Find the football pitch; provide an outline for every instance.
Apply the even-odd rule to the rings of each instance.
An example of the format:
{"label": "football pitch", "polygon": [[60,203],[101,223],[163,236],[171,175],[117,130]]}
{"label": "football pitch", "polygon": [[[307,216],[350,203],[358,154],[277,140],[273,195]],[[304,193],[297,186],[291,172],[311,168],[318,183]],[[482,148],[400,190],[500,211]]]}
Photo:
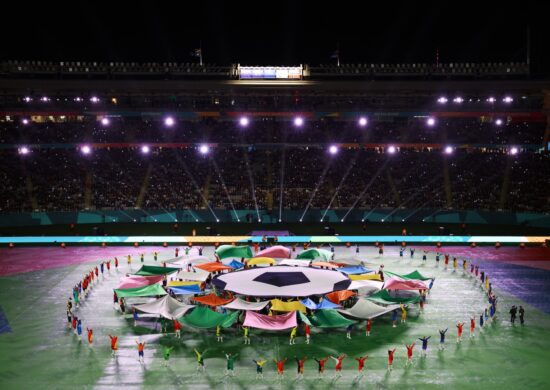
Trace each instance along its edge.
{"label": "football pitch", "polygon": [[[408,250],[401,259],[397,247],[387,247],[383,256],[379,256],[375,247],[347,248],[342,246],[335,249],[335,261],[352,258],[364,261],[367,267],[376,269],[383,263],[387,272],[406,273],[416,270],[436,280],[422,313],[416,305],[408,310],[407,321],[392,328],[391,312],[375,319],[370,337],[365,336],[365,322],[357,323],[349,340],[344,329],[312,329],[311,343],[307,344],[301,327],[295,345],[289,345],[289,331],[275,333],[251,329],[251,345],[243,345],[242,332],[233,327],[222,331],[224,342],[217,342],[214,330],[199,330],[184,326],[181,339],[175,338],[173,333],[161,334],[157,318],[142,316],[135,327],[131,314],[122,315],[113,304],[113,290],[122,276],[138,270],[141,265],[137,253],[145,253],[145,264],[154,264],[153,251],[159,251],[159,261],[173,257],[174,249],[154,247],[18,248],[0,250],[0,266],[6,270],[18,262],[29,265],[0,276],[0,385],[1,389],[74,388],[92,389],[139,388],[178,389],[236,388],[251,389],[278,388],[308,389],[327,388],[369,388],[544,389],[550,388],[550,315],[539,302],[549,301],[550,272],[546,269],[550,259],[538,261],[542,268],[499,262],[498,254],[489,259],[482,250],[468,257],[487,271],[498,299],[498,311],[495,319],[479,331],[479,315],[489,303],[480,282],[462,271],[460,256],[458,269],[445,268],[442,260],[436,268],[435,252],[430,251],[426,262],[422,262],[422,250],[418,249],[411,260]],[[66,304],[73,287],[90,268],[116,255],[120,259],[119,267],[104,273],[77,311],[84,328],[82,341],[67,327]],[[323,378],[319,377],[314,359],[345,354],[341,379],[333,380],[334,362],[330,358]],[[510,324],[508,312],[512,304],[523,305],[526,311],[526,325]],[[225,376],[226,355],[229,351],[237,355],[234,378]],[[369,355],[363,377],[357,381],[357,363],[353,357]],[[194,349],[205,352],[206,373],[198,373]],[[109,334],[119,335],[119,349],[117,358],[111,357]],[[304,379],[296,379],[297,366],[295,357],[306,358]],[[284,378],[278,378],[274,359],[287,358]],[[406,344],[416,343],[412,366],[406,366]],[[255,360],[266,359],[263,379],[256,379]],[[144,364],[138,362],[137,340],[146,341]],[[396,348],[393,371],[387,371],[387,350]],[[421,357],[420,337],[431,336],[426,357]],[[440,329],[448,329],[445,351],[438,350]],[[163,347],[174,346],[168,366],[163,365]],[[462,343],[456,343],[457,322],[465,322]],[[476,317],[476,337],[469,338],[469,323],[471,315]],[[87,327],[94,329],[94,344],[89,347],[85,336]],[[124,258],[126,254],[134,255],[131,270]],[[213,258],[213,247],[205,247],[204,255]],[[525,289],[538,299],[527,300]]]}

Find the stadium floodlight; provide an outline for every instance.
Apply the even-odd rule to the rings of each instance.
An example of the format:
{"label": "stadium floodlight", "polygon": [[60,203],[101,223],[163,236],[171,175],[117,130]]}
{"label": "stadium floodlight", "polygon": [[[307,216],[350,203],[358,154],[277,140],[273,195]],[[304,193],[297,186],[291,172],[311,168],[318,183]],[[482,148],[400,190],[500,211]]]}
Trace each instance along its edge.
{"label": "stadium floodlight", "polygon": [[338,148],[336,145],[331,145],[329,148],[329,153],[333,155],[337,154],[339,149]]}
{"label": "stadium floodlight", "polygon": [[216,222],[220,222],[220,220],[218,219],[216,219]]}
{"label": "stadium floodlight", "polygon": [[46,96],[42,96],[40,99],[40,101],[45,102],[49,102],[50,100],[50,98]]}
{"label": "stadium floodlight", "polygon": [[148,154],[150,151],[150,147],[148,145],[145,145],[141,146],[141,152],[144,154]]}
{"label": "stadium floodlight", "polygon": [[25,96],[23,99],[24,102],[28,103],[32,101],[33,99],[29,96]]}
{"label": "stadium floodlight", "polygon": [[279,219],[278,222],[282,222],[282,219]]}
{"label": "stadium floodlight", "polygon": [[360,127],[365,127],[368,123],[368,122],[367,118],[363,116],[359,118],[358,123]]}
{"label": "stadium floodlight", "polygon": [[455,103],[459,104],[463,102],[465,100],[462,97],[458,96],[454,98],[453,101]]}
{"label": "stadium floodlight", "polygon": [[495,103],[496,102],[496,98],[492,97],[488,97],[490,98],[487,98],[487,102],[491,103]]}
{"label": "stadium floodlight", "polygon": [[511,147],[509,151],[509,152],[511,155],[515,155],[518,154],[519,151],[517,147]]}
{"label": "stadium floodlight", "polygon": [[391,144],[388,148],[388,153],[393,154],[397,151],[396,147],[392,145]]}
{"label": "stadium floodlight", "polygon": [[199,150],[200,153],[204,155],[208,154],[209,152],[209,146],[204,144],[202,145],[200,145]]}
{"label": "stadium floodlight", "polygon": [[92,96],[90,99],[90,102],[95,103],[99,103],[100,99],[96,96]]}
{"label": "stadium floodlight", "polygon": [[247,127],[249,125],[250,121],[248,117],[244,116],[239,118],[239,125],[242,127]]}
{"label": "stadium floodlight", "polygon": [[28,147],[24,146],[23,146],[18,149],[18,153],[21,155],[25,155],[29,154],[30,150]]}
{"label": "stadium floodlight", "polygon": [[435,118],[431,117],[430,117],[426,120],[426,124],[429,126],[434,126],[436,122]]}
{"label": "stadium floodlight", "polygon": [[81,102],[84,100],[80,97],[75,97],[74,100],[76,102]]}
{"label": "stadium floodlight", "polygon": [[104,116],[101,120],[101,124],[104,126],[108,126],[110,123],[110,122],[109,118],[105,117]]}
{"label": "stadium floodlight", "polygon": [[503,102],[506,103],[510,104],[511,103],[513,102],[513,98],[511,96],[507,96],[503,98]]}
{"label": "stadium floodlight", "polygon": [[83,154],[87,155],[91,153],[91,147],[87,145],[82,145],[80,149]]}
{"label": "stadium floodlight", "polygon": [[304,220],[300,219],[299,222],[302,222]]}
{"label": "stadium floodlight", "polygon": [[27,125],[29,124],[29,120],[27,118],[23,118],[21,122],[22,122],[23,125]]}
{"label": "stadium floodlight", "polygon": [[501,126],[503,124],[503,120],[499,118],[500,119],[496,119],[495,123],[497,126]]}
{"label": "stadium floodlight", "polygon": [[454,150],[452,146],[446,146],[444,149],[445,154],[452,154]]}
{"label": "stadium floodlight", "polygon": [[298,116],[299,117],[295,117],[293,122],[295,127],[302,127],[304,124],[304,119],[302,117]]}
{"label": "stadium floodlight", "polygon": [[442,96],[438,98],[437,101],[440,104],[444,104],[448,102],[448,99],[446,97]]}
{"label": "stadium floodlight", "polygon": [[175,123],[175,121],[173,117],[169,116],[164,118],[164,122],[165,126],[170,127],[172,127]]}

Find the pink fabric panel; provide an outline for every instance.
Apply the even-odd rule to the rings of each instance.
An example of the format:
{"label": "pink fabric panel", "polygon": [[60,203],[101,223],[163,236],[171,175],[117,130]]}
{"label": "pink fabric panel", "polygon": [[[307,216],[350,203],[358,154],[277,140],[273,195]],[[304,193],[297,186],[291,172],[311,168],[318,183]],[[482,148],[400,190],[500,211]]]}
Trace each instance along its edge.
{"label": "pink fabric panel", "polygon": [[263,250],[258,252],[254,257],[264,257],[279,258],[283,258],[285,259],[290,258],[290,253],[291,253],[290,249],[283,246],[278,245],[278,246],[269,247]]}
{"label": "pink fabric panel", "polygon": [[122,289],[139,287],[143,287],[160,282],[163,278],[163,275],[145,276],[134,275],[130,276],[121,278],[120,282],[117,289]]}
{"label": "pink fabric panel", "polygon": [[255,328],[270,330],[283,330],[291,328],[297,326],[296,313],[297,312],[293,311],[283,315],[277,315],[271,316],[259,314],[252,311],[247,311],[245,319],[243,326],[249,326]]}
{"label": "pink fabric panel", "polygon": [[385,281],[384,285],[384,289],[389,290],[415,290],[428,289],[425,283],[421,281],[413,280],[403,280],[396,278],[391,278]]}

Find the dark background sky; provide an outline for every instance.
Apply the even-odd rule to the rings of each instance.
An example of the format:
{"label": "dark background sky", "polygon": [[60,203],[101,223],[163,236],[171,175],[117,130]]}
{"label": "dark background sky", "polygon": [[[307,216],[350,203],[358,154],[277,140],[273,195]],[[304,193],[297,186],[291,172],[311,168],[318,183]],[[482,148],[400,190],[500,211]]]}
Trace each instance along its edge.
{"label": "dark background sky", "polygon": [[167,61],[189,62],[197,60],[188,55],[202,41],[205,62],[221,64],[239,63],[249,65],[289,65],[302,63],[315,64],[331,62],[330,56],[339,43],[341,61],[353,63],[388,62],[435,62],[435,52],[439,48],[440,62],[525,61],[527,48],[527,27],[531,29],[531,57],[534,71],[549,74],[550,28],[547,24],[548,14],[543,3],[526,1],[476,2],[424,2],[410,1],[401,4],[393,1],[255,1],[212,2],[182,0],[178,1],[120,2],[113,0],[109,2],[95,1],[51,2],[2,4],[1,42],[0,55],[2,59],[66,60]]}

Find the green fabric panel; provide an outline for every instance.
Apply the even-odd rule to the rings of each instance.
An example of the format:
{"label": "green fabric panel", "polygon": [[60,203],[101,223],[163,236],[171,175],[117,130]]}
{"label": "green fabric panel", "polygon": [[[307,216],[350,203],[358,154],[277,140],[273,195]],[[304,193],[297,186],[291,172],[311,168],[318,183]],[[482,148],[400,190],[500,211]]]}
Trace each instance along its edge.
{"label": "green fabric panel", "polygon": [[114,290],[119,298],[134,297],[143,297],[150,296],[167,295],[166,291],[158,284],[155,284],[143,287],[123,289],[116,289]]}
{"label": "green fabric panel", "polygon": [[357,322],[352,320],[347,319],[340,314],[335,310],[321,310],[316,312],[311,316],[309,318],[311,325],[316,327],[325,328],[346,327],[351,324],[355,324]]}
{"label": "green fabric panel", "polygon": [[418,270],[416,270],[412,272],[407,274],[399,274],[388,271],[384,271],[384,274],[393,277],[395,277],[407,280],[420,280],[424,281],[426,280],[430,280],[433,278],[426,277],[421,274]]}
{"label": "green fabric panel", "polygon": [[221,245],[216,251],[216,253],[220,259],[229,258],[252,258],[253,254],[251,248],[248,246],[241,246],[225,245]]}
{"label": "green fabric panel", "polygon": [[420,296],[408,297],[397,297],[391,296],[387,290],[381,290],[366,298],[367,299],[373,302],[382,304],[386,305],[399,303],[400,304],[418,303],[421,299]]}
{"label": "green fabric panel", "polygon": [[419,280],[423,281],[430,280],[433,278],[427,277],[426,277],[423,275],[417,270],[414,271],[408,274],[403,275],[404,278],[414,280]]}
{"label": "green fabric panel", "polygon": [[330,261],[332,258],[332,253],[329,251],[322,249],[309,249],[307,250],[302,252],[295,258],[300,259],[308,259],[312,260],[317,259],[322,259],[326,261]]}
{"label": "green fabric panel", "polygon": [[164,275],[176,272],[180,270],[179,268],[166,267],[156,266],[151,266],[143,265],[139,271],[134,274],[136,275],[145,276]]}
{"label": "green fabric panel", "polygon": [[301,320],[305,323],[310,326],[312,326],[312,324],[309,319],[306,315],[299,311],[298,310],[298,314]]}
{"label": "green fabric panel", "polygon": [[236,311],[229,314],[223,314],[215,312],[204,306],[198,306],[188,314],[178,319],[183,324],[199,328],[214,328],[219,325],[225,328],[232,326],[236,321],[240,311]]}

